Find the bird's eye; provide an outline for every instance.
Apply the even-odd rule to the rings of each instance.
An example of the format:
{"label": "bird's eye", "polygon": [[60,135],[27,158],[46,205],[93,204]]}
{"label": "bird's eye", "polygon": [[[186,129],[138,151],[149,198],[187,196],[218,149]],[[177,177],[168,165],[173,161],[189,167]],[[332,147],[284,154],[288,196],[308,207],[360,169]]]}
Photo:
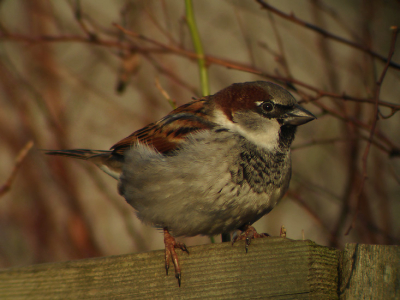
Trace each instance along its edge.
{"label": "bird's eye", "polygon": [[271,112],[272,111],[274,107],[273,103],[269,102],[264,102],[261,106],[263,110],[263,111],[267,112]]}

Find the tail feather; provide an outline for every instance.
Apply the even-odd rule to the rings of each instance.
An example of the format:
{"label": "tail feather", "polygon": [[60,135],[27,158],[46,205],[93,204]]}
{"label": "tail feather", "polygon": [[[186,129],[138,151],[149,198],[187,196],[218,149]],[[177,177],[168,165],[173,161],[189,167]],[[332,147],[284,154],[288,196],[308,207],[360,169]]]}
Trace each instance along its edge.
{"label": "tail feather", "polygon": [[110,150],[99,150],[79,149],[70,149],[68,150],[44,150],[46,154],[50,155],[63,156],[80,159],[87,160],[97,157],[102,156],[107,156],[111,155],[112,151]]}
{"label": "tail feather", "polygon": [[103,171],[114,178],[118,180],[121,170],[123,158],[121,155],[113,155],[112,150],[100,150],[78,149],[70,149],[68,150],[44,150],[47,155],[63,156],[68,157],[90,161],[99,167]]}

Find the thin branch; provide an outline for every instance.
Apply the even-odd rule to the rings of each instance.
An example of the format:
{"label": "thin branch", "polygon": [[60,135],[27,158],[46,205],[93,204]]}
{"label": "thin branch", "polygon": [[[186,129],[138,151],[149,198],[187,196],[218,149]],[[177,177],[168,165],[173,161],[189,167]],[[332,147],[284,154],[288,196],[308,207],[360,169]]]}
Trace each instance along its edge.
{"label": "thin branch", "polygon": [[143,55],[153,66],[160,74],[163,74],[171,80],[176,83],[180,86],[190,91],[194,95],[198,94],[198,90],[193,86],[183,80],[176,75],[168,66],[164,66],[151,55],[149,54],[143,54]]}
{"label": "thin branch", "polygon": [[[339,138],[323,139],[317,140],[313,139],[309,141],[299,145],[292,146],[291,149],[293,151],[308,147],[317,145],[334,144],[338,142],[347,142],[353,140],[368,140],[369,139],[363,136],[361,136],[357,138]],[[388,154],[390,154],[391,153],[390,149],[385,148],[384,146],[373,140],[371,143],[381,150]]]}
{"label": "thin branch", "polygon": [[[0,39],[14,40],[31,43],[56,42],[79,42],[99,45],[100,46],[110,47],[135,51],[142,54],[155,53],[172,53],[192,59],[198,59],[199,57],[196,53],[180,48],[163,44],[157,41],[140,34],[127,30],[119,25],[115,24],[113,25],[126,34],[145,41],[157,46],[159,48],[146,48],[117,41],[96,39],[92,40],[82,36],[65,35],[63,36],[43,36],[33,37],[15,34],[10,34],[0,33]],[[269,74],[261,70],[243,63],[233,61],[219,58],[209,55],[204,56],[207,65],[214,64],[219,65],[224,67],[254,74],[261,76],[265,78],[279,82],[295,84],[318,94],[316,97],[309,97],[310,101],[314,101],[323,97],[328,97],[363,103],[374,104],[376,100],[368,98],[363,98],[346,95],[345,93],[340,94],[321,90],[302,81],[291,78]],[[392,109],[391,117],[395,112],[400,111],[400,105],[381,100],[379,100],[378,105]]]}
{"label": "thin branch", "polygon": [[29,151],[33,146],[34,145],[33,141],[28,141],[25,145],[20,151],[17,156],[13,169],[10,175],[6,181],[1,187],[0,185],[0,197],[2,196],[11,189],[11,186],[16,176],[18,170]]}
{"label": "thin branch", "polygon": [[292,78],[285,54],[283,43],[281,36],[276,24],[273,14],[269,13],[268,15],[271,26],[274,33],[275,39],[276,40],[279,51],[279,55],[277,56],[277,60],[282,66],[283,67],[286,74],[289,78]]}
{"label": "thin branch", "polygon": [[[343,99],[345,101],[349,101],[363,103],[373,104],[377,103],[375,98],[362,98],[350,96],[345,94],[346,93],[340,94],[313,89],[314,91],[318,93],[318,97],[314,99],[319,99],[323,97],[327,97],[339,99]],[[394,115],[397,111],[400,111],[400,105],[399,105],[385,101],[379,100],[378,103],[380,106],[387,107],[392,109],[392,113],[390,117]],[[313,102],[313,99],[308,100]]]}
{"label": "thin branch", "polygon": [[248,56],[252,66],[255,66],[255,59],[254,52],[252,49],[251,42],[248,35],[247,35],[241,18],[240,11],[235,7],[234,6],[234,11],[237,22],[244,42],[245,46],[247,49]]}
{"label": "thin branch", "polygon": [[97,39],[97,35],[95,33],[88,29],[88,28],[83,19],[83,14],[81,6],[80,0],[75,0],[74,14],[75,18],[77,21],[82,30],[89,38],[90,39],[96,40]]}
{"label": "thin branch", "polygon": [[[33,37],[25,35],[15,34],[9,34],[4,32],[0,32],[0,40],[8,40],[19,41],[28,43],[37,44],[48,42],[79,42],[92,44],[123,49],[131,50],[132,46],[126,43],[122,43],[118,41],[107,40],[93,39],[84,36],[72,35],[62,35],[56,36],[44,35]],[[146,49],[147,52],[151,51],[151,49]],[[143,49],[137,49],[139,51]]]}
{"label": "thin branch", "polygon": [[360,40],[360,37],[354,31],[350,29],[346,23],[347,21],[341,14],[337,13],[333,7],[331,7],[322,1],[317,1],[313,4],[319,9],[327,15],[331,17],[336,23],[336,24],[344,30],[350,35],[351,35],[354,40]]}
{"label": "thin branch", "polygon": [[178,45],[178,43],[173,37],[168,29],[164,29],[158,21],[157,17],[156,17],[149,11],[147,6],[145,6],[144,10],[146,14],[157,29],[168,39],[169,43],[173,44]]}
{"label": "thin branch", "polygon": [[137,38],[155,45],[161,48],[161,49],[181,55],[186,56],[193,59],[197,59],[199,58],[197,54],[193,52],[184,49],[169,45],[164,44],[155,40],[145,36],[145,35],[141,34],[128,30],[116,23],[113,23],[113,25],[124,33],[135,38]]}
{"label": "thin branch", "polygon": [[[357,119],[348,117],[337,111],[317,101],[315,101],[312,103],[327,113],[338,118],[339,119],[346,122],[349,122],[365,130],[370,130],[370,127],[366,124]],[[388,150],[390,155],[395,156],[397,155],[395,155],[400,149],[381,132],[376,130],[375,135],[389,146],[390,146],[390,150]]]}
{"label": "thin branch", "polygon": [[326,37],[341,43],[357,49],[369,54],[372,56],[377,58],[386,63],[393,68],[400,69],[400,64],[392,62],[385,57],[373,51],[367,47],[333,34],[315,25],[302,20],[298,18],[293,14],[287,14],[279,10],[262,0],[256,0],[262,7],[262,8],[272,12],[276,14],[285,19],[309,29]]}
{"label": "thin branch", "polygon": [[344,235],[348,235],[352,228],[354,228],[357,216],[359,210],[360,198],[364,185],[365,181],[367,177],[367,164],[369,152],[375,131],[375,130],[379,116],[379,103],[378,105],[379,96],[382,84],[390,63],[389,63],[394,53],[395,49],[395,44],[397,37],[398,29],[395,25],[391,29],[393,30],[391,44],[386,64],[383,70],[379,79],[376,83],[375,96],[376,101],[373,114],[373,119],[370,132],[369,139],[362,158],[363,166],[363,171],[360,185],[358,193],[356,200],[355,211],[351,224]]}
{"label": "thin branch", "polygon": [[[371,103],[376,103],[377,100],[359,98],[348,96],[344,94],[336,94],[320,90],[317,88],[303,82],[295,79],[267,74],[260,70],[247,65],[218,58],[211,56],[205,56],[206,60],[209,64],[214,63],[230,68],[256,74],[279,82],[296,84],[320,94],[315,100],[323,96],[327,96],[347,100],[351,100],[357,102]],[[198,58],[198,54],[179,48],[166,45],[137,33],[125,29],[117,24],[113,24],[118,28],[127,34],[134,37],[139,38],[168,50],[175,52],[177,54],[186,56],[192,58]],[[366,129],[370,128],[365,124],[358,120],[348,118],[313,99],[314,104],[333,115],[343,120],[351,122],[359,127]],[[386,136],[377,131],[376,136],[384,141],[392,148],[390,152],[397,153],[398,149]],[[396,110],[400,110],[400,105],[393,104],[383,101],[378,101],[378,105],[386,106]]]}
{"label": "thin branch", "polygon": [[[338,244],[334,242],[337,242],[339,238],[336,233],[336,231],[330,231],[330,226],[324,225],[323,221],[313,209],[302,199],[300,195],[304,194],[307,190],[313,193],[317,194],[319,199],[322,199],[327,197],[340,202],[341,200],[340,196],[337,195],[323,187],[310,181],[305,179],[301,174],[294,172],[295,177],[292,179],[299,182],[300,188],[294,189],[296,190],[290,189],[286,194],[289,198],[293,200],[302,206],[305,211],[310,214],[315,221],[329,234],[330,240],[334,244]],[[360,219],[371,232],[377,233],[386,238],[390,239],[392,243],[396,243],[398,244],[400,240],[396,237],[389,234],[382,229],[377,226],[372,222],[365,217],[367,216],[360,214]],[[346,211],[352,212],[352,208],[346,204]]]}
{"label": "thin branch", "polygon": [[163,88],[160,83],[158,77],[156,77],[155,80],[155,84],[157,88],[161,93],[164,97],[169,103],[173,109],[176,109],[177,105],[176,106],[176,101],[170,97],[168,93]]}
{"label": "thin branch", "polygon": [[[245,64],[215,57],[210,55],[205,56],[207,64],[217,64],[228,68],[256,74],[272,80],[283,82],[289,82],[301,86],[318,94],[317,98],[324,97],[329,97],[357,102],[373,104],[375,103],[375,99],[363,98],[355,97],[344,94],[346,93],[339,94],[331,92],[323,91],[315,87],[298,80],[290,78],[268,74],[261,70]],[[125,33],[136,38],[139,38],[158,46],[168,51],[194,59],[198,59],[198,55],[193,52],[171,46],[165,45],[157,41],[151,39],[143,35],[125,29],[117,24],[113,25]],[[390,108],[396,111],[400,111],[400,105],[393,104],[385,101],[379,100],[379,105]]]}

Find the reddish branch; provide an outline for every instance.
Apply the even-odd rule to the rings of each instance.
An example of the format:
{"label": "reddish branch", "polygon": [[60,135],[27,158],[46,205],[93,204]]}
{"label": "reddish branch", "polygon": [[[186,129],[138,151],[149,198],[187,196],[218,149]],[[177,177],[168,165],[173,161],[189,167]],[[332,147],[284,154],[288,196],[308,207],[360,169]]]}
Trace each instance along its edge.
{"label": "reddish branch", "polygon": [[[370,130],[370,127],[366,124],[357,119],[349,117],[317,101],[313,102],[313,104],[314,104],[325,112],[329,113],[330,115],[334,116],[343,121],[352,123],[352,124],[357,126],[359,128],[366,130]],[[375,133],[375,136],[387,144],[390,148],[390,149],[385,148],[385,150],[388,154],[392,156],[397,156],[393,153],[400,151],[400,149],[381,132],[377,130]]]}
{"label": "reddish branch", "polygon": [[[272,75],[254,67],[241,63],[219,58],[209,55],[208,54],[205,58],[208,64],[215,64],[227,67],[228,68],[247,72],[255,74],[274,80],[298,85],[314,92],[318,95],[315,99],[323,97],[328,97],[358,102],[373,104],[375,103],[375,99],[363,98],[355,97],[344,94],[339,94],[323,91],[315,87],[298,80],[286,77]],[[179,55],[185,56],[192,59],[197,59],[198,55],[191,51],[176,47],[164,44],[138,33],[133,32],[126,29],[117,24],[113,24],[119,29],[126,34],[153,44],[160,47],[168,52],[172,52]],[[400,111],[400,105],[393,104],[385,101],[379,100],[379,105],[381,106],[388,107],[395,111]]]}
{"label": "reddish branch", "polygon": [[[117,48],[144,54],[153,53],[172,53],[192,59],[197,59],[198,57],[196,53],[188,50],[164,44],[140,34],[127,30],[116,24],[114,25],[126,34],[150,43],[159,48],[150,48],[140,47],[131,43],[109,40],[104,40],[99,38],[93,39],[83,36],[66,35],[62,36],[44,36],[32,37],[21,35],[0,33],[0,40],[3,39],[13,40],[31,43],[56,42],[76,42],[89,43],[101,46]],[[302,81],[286,77],[269,74],[257,68],[241,63],[215,57],[207,54],[205,58],[208,64],[214,64],[237,70],[256,74],[269,79],[286,83],[295,84],[317,93],[317,97],[310,97],[310,101],[324,97],[328,97],[363,103],[374,104],[376,100],[368,98],[353,97],[344,93],[340,94],[324,91],[317,88]],[[391,117],[396,112],[400,110],[400,105],[380,100],[378,105],[390,108],[392,111]]]}
{"label": "reddish branch", "polygon": [[157,48],[151,48],[137,47],[131,44],[126,43],[115,40],[107,40],[98,38],[93,38],[85,36],[73,35],[63,35],[55,36],[43,35],[35,37],[17,34],[12,34],[0,32],[0,40],[8,40],[19,41],[27,43],[36,44],[52,42],[76,42],[85,43],[108,47],[116,48],[125,50],[134,51],[141,53],[149,53],[166,52]]}
{"label": "reddish branch", "polygon": [[[295,151],[303,148],[307,148],[311,146],[328,144],[332,144],[340,142],[349,142],[353,140],[364,140],[368,141],[370,139],[369,138],[362,136],[355,138],[341,138],[321,139],[312,139],[309,141],[299,145],[292,146],[290,150]],[[372,139],[371,143],[384,152],[385,152],[390,155],[390,149],[389,149],[378,142]]]}
{"label": "reddish branch", "polygon": [[327,38],[329,38],[336,41],[367,53],[372,56],[377,58],[386,63],[393,68],[400,69],[400,64],[392,62],[385,57],[373,51],[367,47],[333,34],[317,26],[302,20],[296,17],[293,13],[287,14],[279,10],[262,0],[256,0],[262,7],[262,8],[267,10],[281,17],[294,23],[302,26],[322,35]]}
{"label": "reddish branch", "polygon": [[375,131],[375,130],[379,116],[379,97],[382,84],[390,63],[389,63],[394,53],[395,49],[395,43],[397,38],[398,30],[399,29],[395,26],[392,27],[393,32],[391,42],[391,44],[386,64],[382,71],[381,75],[379,79],[376,83],[375,96],[375,103],[371,128],[368,142],[366,147],[362,158],[363,166],[363,170],[361,182],[358,192],[356,200],[355,211],[351,224],[345,234],[347,236],[353,227],[354,229],[356,218],[357,220],[357,215],[359,210],[360,196],[362,192],[367,175],[367,164],[369,152]]}
{"label": "reddish branch", "polygon": [[11,186],[16,176],[18,170],[24,159],[28,153],[29,151],[33,146],[33,142],[29,141],[20,151],[16,158],[14,166],[12,171],[9,177],[5,183],[1,186],[0,187],[0,197],[2,196],[11,189]]}
{"label": "reddish branch", "polygon": [[[241,63],[219,58],[209,55],[205,57],[207,64],[214,64],[237,70],[251,73],[286,84],[295,84],[316,93],[316,96],[306,95],[307,102],[312,102],[324,111],[335,116],[352,123],[364,129],[369,129],[369,126],[356,119],[351,119],[331,109],[317,101],[323,97],[327,97],[363,103],[374,104],[378,103],[379,106],[387,107],[392,110],[391,116],[396,112],[400,110],[400,105],[391,103],[374,98],[372,99],[355,97],[344,94],[338,94],[321,90],[304,82],[291,78],[269,74],[257,68]],[[146,42],[150,43],[157,48],[150,48],[140,47],[130,42],[124,42],[108,40],[103,40],[98,37],[94,40],[89,37],[77,36],[47,36],[31,37],[20,35],[5,33],[0,33],[0,38],[20,41],[32,43],[51,42],[79,42],[90,43],[102,46],[119,48],[134,52],[140,53],[146,56],[150,53],[172,53],[189,58],[194,60],[198,58],[196,53],[185,49],[173,46],[167,45],[138,33],[127,30],[119,25],[114,24],[119,30],[128,35]],[[386,149],[387,152],[393,156],[400,155],[400,149],[382,133],[376,131],[375,136],[389,145],[391,149]],[[389,60],[386,65],[390,65]],[[305,95],[299,91],[301,95]]]}

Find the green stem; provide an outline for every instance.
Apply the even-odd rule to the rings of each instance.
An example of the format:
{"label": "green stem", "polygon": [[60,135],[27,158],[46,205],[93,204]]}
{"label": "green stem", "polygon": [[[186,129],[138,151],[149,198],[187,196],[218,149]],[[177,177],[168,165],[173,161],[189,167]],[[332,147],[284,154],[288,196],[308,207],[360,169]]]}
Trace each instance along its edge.
{"label": "green stem", "polygon": [[196,52],[198,56],[198,62],[200,75],[201,87],[203,96],[207,96],[210,94],[209,89],[209,84],[207,68],[206,63],[204,57],[204,52],[200,37],[198,31],[194,15],[192,1],[190,0],[185,0],[186,12],[186,18],[192,39],[194,46]]}

